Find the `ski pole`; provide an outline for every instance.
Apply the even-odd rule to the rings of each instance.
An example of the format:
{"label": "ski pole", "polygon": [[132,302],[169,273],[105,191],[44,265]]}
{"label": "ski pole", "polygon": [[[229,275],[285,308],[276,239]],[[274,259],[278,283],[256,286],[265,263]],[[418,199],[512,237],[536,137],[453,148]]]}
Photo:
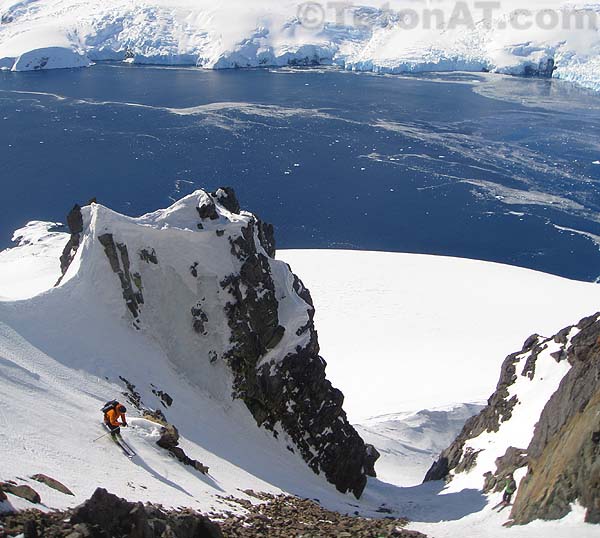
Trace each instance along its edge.
{"label": "ski pole", "polygon": [[100,439],[108,435],[113,432],[108,432],[104,434],[97,438],[92,441],[93,442],[95,442]]}

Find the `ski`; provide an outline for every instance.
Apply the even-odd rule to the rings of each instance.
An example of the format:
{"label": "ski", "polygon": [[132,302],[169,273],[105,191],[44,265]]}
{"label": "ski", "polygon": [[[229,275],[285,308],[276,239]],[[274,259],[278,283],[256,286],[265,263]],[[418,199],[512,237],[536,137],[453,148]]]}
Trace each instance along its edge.
{"label": "ski", "polygon": [[136,454],[130,453],[116,438],[112,438],[111,436],[111,438],[113,441],[122,451],[129,459],[134,458],[132,457]]}
{"label": "ski", "polygon": [[509,506],[512,506],[508,503],[503,503],[503,505],[497,510],[498,514],[500,512]]}
{"label": "ski", "polygon": [[[110,435],[112,440],[122,451],[128,458],[132,458],[137,455],[129,445],[124,441],[120,433],[114,436]],[[111,432],[110,428],[103,422],[103,426],[110,434]]]}
{"label": "ski", "polygon": [[120,434],[116,434],[119,442],[129,453],[131,457],[132,457],[137,455],[133,449],[126,443]]}

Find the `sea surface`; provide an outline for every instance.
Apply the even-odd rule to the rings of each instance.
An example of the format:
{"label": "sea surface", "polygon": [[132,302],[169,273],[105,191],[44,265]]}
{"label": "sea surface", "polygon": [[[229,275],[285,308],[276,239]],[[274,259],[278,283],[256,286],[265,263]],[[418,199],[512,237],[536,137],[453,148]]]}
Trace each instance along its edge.
{"label": "sea surface", "polygon": [[275,224],[279,248],[337,248],[428,253],[497,261],[583,280],[595,280],[600,274],[600,95],[558,81],[507,77],[487,74],[437,74],[408,77],[350,73],[333,69],[204,71],[197,69],[100,64],[88,69],[0,74],[0,249],[9,246],[13,230],[32,220],[62,221],[74,203],[85,203],[92,197],[117,211],[137,215],[157,209],[198,188],[235,187],[242,206]]}

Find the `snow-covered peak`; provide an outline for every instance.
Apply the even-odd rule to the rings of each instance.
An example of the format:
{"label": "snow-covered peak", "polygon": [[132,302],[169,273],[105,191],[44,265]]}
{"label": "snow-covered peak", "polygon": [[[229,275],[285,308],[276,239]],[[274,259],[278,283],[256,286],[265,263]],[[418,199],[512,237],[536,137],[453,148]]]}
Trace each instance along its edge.
{"label": "snow-covered peak", "polygon": [[[162,393],[179,394],[176,378],[185,379],[197,396],[163,411],[185,436],[191,426],[181,414],[202,412],[206,400],[223,409],[235,409],[231,427],[238,430],[237,421],[280,439],[280,449],[302,459],[315,474],[322,474],[341,491],[360,496],[366,484],[367,461],[373,462],[363,441],[348,422],[342,406],[343,396],[327,379],[313,322],[314,309],[310,294],[285,262],[275,260],[273,228],[249,212],[242,212],[232,188],[222,188],[213,193],[199,190],[168,207],[136,218],[122,215],[96,203],[74,207],[67,217],[69,232],[55,236],[37,222],[17,234],[23,237],[18,252],[26,241],[37,241],[36,248],[48,241],[59,241],[63,247],[60,263],[55,257],[54,286],[12,309],[13,302],[0,303],[0,314],[19,335],[29,327],[36,327],[36,347],[55,359],[56,343],[61,350],[58,356],[89,375],[102,377],[125,390],[129,403],[140,411],[165,408]],[[66,326],[76,336],[70,347],[62,348]],[[112,395],[95,393],[99,403]]]}

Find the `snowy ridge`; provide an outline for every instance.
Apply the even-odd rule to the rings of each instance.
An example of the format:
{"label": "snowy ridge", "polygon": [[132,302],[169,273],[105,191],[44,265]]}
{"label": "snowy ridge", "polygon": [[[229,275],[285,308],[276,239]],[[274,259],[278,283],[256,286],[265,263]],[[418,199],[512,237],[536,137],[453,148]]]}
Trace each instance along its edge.
{"label": "snowy ridge", "polygon": [[[121,0],[93,3],[76,0],[1,0],[0,5],[0,68],[18,71],[90,65],[94,61],[108,60],[171,65],[192,65],[216,69],[244,67],[335,64],[351,70],[389,73],[460,70],[479,71],[484,70],[521,75],[531,75],[554,76],[600,91],[600,38],[596,24],[575,22],[585,8],[587,16],[600,15],[600,7],[597,3],[542,0],[527,7],[533,12],[527,24],[514,13],[524,5],[513,0],[505,0],[490,13],[485,13],[473,3],[463,4],[469,7],[465,24],[451,24],[456,2],[417,3],[401,0],[348,4],[342,14],[332,3],[322,2],[316,12],[307,13],[305,3],[288,0],[262,0],[258,2],[193,0],[154,0],[144,3]],[[535,14],[549,8],[556,18],[547,23],[536,23]],[[408,26],[401,13],[408,9],[417,14],[417,24]],[[435,10],[434,23],[427,23],[426,9]]]}
{"label": "snowy ridge", "polygon": [[363,439],[377,448],[382,455],[377,463],[378,476],[386,482],[403,486],[414,486],[422,483],[425,474],[438,454],[452,442],[460,432],[467,420],[482,409],[484,405],[477,403],[460,404],[430,409],[379,416],[367,420],[356,426]]}

